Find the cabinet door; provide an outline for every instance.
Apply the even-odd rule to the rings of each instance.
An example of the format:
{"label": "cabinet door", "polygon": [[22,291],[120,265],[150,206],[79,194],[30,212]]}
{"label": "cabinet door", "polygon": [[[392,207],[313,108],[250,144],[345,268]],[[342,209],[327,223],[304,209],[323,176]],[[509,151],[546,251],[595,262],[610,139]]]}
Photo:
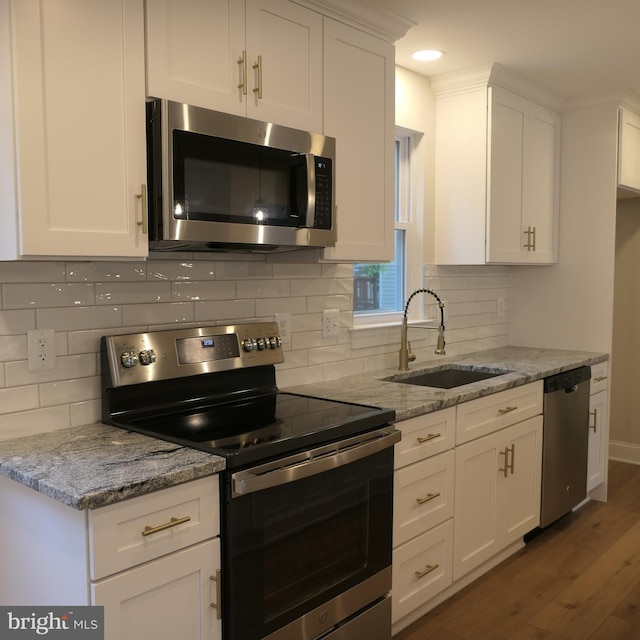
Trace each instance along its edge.
{"label": "cabinet door", "polygon": [[314,132],[322,132],[322,18],[320,14],[286,0],[246,0],[246,31],[248,76],[247,113],[249,117]]}
{"label": "cabinet door", "polygon": [[456,453],[454,522],[454,580],[458,578],[485,562],[539,524],[540,520],[540,489],[542,446],[542,416],[536,416],[505,429],[458,447]]}
{"label": "cabinet door", "polygon": [[500,532],[498,528],[497,500],[499,476],[504,457],[500,455],[503,436],[500,432],[478,439],[456,448],[455,466],[454,531],[454,568],[453,575],[454,581],[493,556],[499,549]]}
{"label": "cabinet door", "polygon": [[588,447],[587,480],[587,493],[605,481],[605,466],[606,462],[605,458],[606,454],[608,426],[608,390],[605,389],[590,396],[589,438]]}
{"label": "cabinet door", "polygon": [[618,184],[623,187],[635,190],[640,191],[640,115],[623,108],[622,107],[619,111],[618,172]]}
{"label": "cabinet door", "polygon": [[188,548],[98,582],[91,585],[92,605],[104,605],[105,619],[105,640],[137,640],[141,638],[153,638],[157,640],[174,640],[178,637],[193,640],[221,639],[221,624],[217,617],[217,609],[212,606],[218,607],[217,583],[211,579],[220,568],[220,555],[219,540],[215,539]]}
{"label": "cabinet door", "polygon": [[556,113],[510,92],[490,87],[489,140],[488,207],[487,262],[516,263],[549,263],[556,261],[557,229],[559,187],[558,183],[560,128],[560,118]]}
{"label": "cabinet door", "polygon": [[324,110],[325,134],[336,138],[336,194],[338,239],[336,247],[324,250],[324,258],[328,260],[363,262],[392,260],[394,251],[394,48],[390,44],[325,17],[324,26]]}
{"label": "cabinet door", "polygon": [[244,3],[235,0],[154,0],[146,4],[146,37],[147,95],[240,115],[246,115],[246,98],[240,85],[243,80],[243,52],[245,48],[245,20]]}
{"label": "cabinet door", "polygon": [[17,146],[20,213],[19,253],[24,256],[143,256],[147,254],[147,237],[138,224],[143,217],[141,193],[146,183],[144,93],[144,31],[143,0],[59,0],[55,3],[32,0],[13,1]]}
{"label": "cabinet door", "polygon": [[497,497],[498,505],[498,529],[500,533],[500,548],[507,546],[540,524],[541,476],[542,454],[542,416],[537,416],[512,426],[504,432],[507,437],[500,446],[500,462]]}

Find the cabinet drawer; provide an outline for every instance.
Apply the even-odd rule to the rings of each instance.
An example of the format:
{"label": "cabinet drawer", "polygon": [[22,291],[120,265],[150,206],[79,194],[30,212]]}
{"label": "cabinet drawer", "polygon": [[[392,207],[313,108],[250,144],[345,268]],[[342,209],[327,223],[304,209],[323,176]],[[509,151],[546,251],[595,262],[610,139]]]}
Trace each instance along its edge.
{"label": "cabinet drawer", "polygon": [[452,450],[397,470],[394,475],[394,530],[393,534],[394,546],[399,545],[453,516],[454,451]]}
{"label": "cabinet drawer", "polygon": [[590,394],[592,395],[608,388],[608,362],[606,361],[591,366],[591,375]]}
{"label": "cabinet drawer", "polygon": [[543,380],[510,389],[461,404],[457,406],[456,443],[460,444],[488,434],[531,417],[542,413],[543,407]]}
{"label": "cabinet drawer", "polygon": [[[212,537],[219,535],[219,509],[218,476],[211,476],[97,509],[88,511],[88,523],[91,579],[96,580]],[[172,518],[182,522],[174,526]],[[150,533],[144,530],[148,527],[156,532]],[[168,524],[167,529],[161,526]]]}
{"label": "cabinet drawer", "polygon": [[452,583],[452,568],[453,520],[448,521],[420,536],[402,545],[393,551],[392,588],[392,623],[396,622],[431,599]]}
{"label": "cabinet drawer", "polygon": [[396,423],[396,428],[402,432],[402,439],[395,447],[395,469],[399,468],[453,448],[455,437],[455,406],[450,408],[420,416]]}

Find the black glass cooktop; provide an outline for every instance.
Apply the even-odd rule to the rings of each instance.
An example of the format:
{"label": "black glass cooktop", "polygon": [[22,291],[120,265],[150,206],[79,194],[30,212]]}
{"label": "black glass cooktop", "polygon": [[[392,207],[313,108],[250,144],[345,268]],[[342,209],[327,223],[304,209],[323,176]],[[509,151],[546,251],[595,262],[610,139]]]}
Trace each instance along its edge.
{"label": "black glass cooktop", "polygon": [[392,410],[356,404],[328,400],[283,392],[274,392],[212,405],[194,406],[144,415],[110,422],[117,426],[214,453],[227,459],[227,468],[234,468],[353,435],[377,428],[393,421],[396,416]]}

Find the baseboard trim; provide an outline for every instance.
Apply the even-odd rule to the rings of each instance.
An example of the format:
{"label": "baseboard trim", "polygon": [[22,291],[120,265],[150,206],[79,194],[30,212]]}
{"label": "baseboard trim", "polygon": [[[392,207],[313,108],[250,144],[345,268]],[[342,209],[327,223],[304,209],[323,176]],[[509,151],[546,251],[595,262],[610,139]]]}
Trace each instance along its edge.
{"label": "baseboard trim", "polygon": [[640,445],[637,444],[610,440],[609,443],[609,459],[633,464],[640,465]]}

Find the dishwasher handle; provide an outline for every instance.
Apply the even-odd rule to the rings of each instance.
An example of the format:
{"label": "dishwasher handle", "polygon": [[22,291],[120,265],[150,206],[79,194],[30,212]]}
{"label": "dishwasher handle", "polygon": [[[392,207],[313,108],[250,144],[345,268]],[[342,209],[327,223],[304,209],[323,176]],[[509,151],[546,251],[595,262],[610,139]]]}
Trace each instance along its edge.
{"label": "dishwasher handle", "polygon": [[549,376],[544,379],[544,393],[552,393],[558,391],[570,392],[577,388],[581,383],[589,381],[591,377],[591,366],[583,366],[574,369]]}

